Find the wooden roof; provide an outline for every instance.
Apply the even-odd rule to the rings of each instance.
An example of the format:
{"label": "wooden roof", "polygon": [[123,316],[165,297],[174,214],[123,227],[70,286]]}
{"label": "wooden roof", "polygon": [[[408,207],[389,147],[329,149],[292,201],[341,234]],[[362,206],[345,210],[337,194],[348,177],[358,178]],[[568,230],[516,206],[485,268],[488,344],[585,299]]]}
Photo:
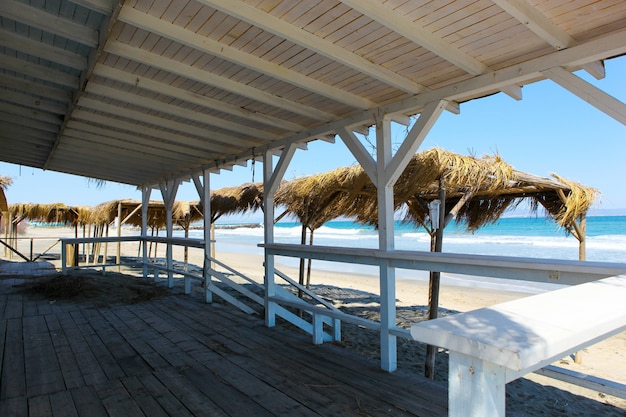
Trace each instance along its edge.
{"label": "wooden roof", "polygon": [[475,1],[265,0],[130,0],[120,4],[113,0],[3,0],[0,5],[0,160],[18,164],[136,185],[153,185],[164,180],[194,175],[204,169],[225,168],[259,156],[263,150],[279,150],[289,143],[332,138],[339,127],[359,128],[373,124],[377,115],[387,114],[404,123],[431,101],[447,99],[453,112],[457,103],[501,91],[519,99],[522,85],[548,77],[585,98],[626,125],[625,105],[594,90],[570,72],[582,68],[600,78],[604,73],[603,60],[626,53],[626,2],[619,0],[479,0]]}

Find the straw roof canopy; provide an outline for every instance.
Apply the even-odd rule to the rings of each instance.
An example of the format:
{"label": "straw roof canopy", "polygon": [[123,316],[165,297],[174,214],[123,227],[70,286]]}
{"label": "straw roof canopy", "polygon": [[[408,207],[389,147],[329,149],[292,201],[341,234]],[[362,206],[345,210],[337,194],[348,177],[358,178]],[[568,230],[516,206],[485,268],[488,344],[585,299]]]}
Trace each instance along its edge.
{"label": "straw roof canopy", "polygon": [[[211,195],[211,224],[224,215],[240,213],[260,208],[262,204],[262,186],[258,184],[246,184],[236,187],[228,187],[214,191]],[[113,222],[118,215],[118,211],[121,204],[121,218],[128,224],[141,227],[141,202],[134,200],[113,200],[94,207],[88,223],[97,224],[107,224]],[[199,201],[175,201],[172,212],[173,222],[184,228],[188,228],[190,224],[203,219],[203,207]],[[149,227],[162,228],[166,226],[166,211],[165,204],[161,201],[150,201],[148,210],[147,223]]]}
{"label": "straw roof canopy", "polygon": [[10,177],[4,176],[0,176],[0,189],[5,190],[12,184],[12,178]]}
{"label": "straw roof canopy", "polygon": [[23,220],[27,220],[46,223],[69,225],[74,226],[87,223],[90,216],[90,210],[88,207],[72,206],[68,206],[62,203],[43,204],[21,203],[9,205],[9,211],[16,224]]}
{"label": "straw roof canopy", "polygon": [[[466,221],[468,230],[474,230],[486,224],[496,221],[507,210],[515,206],[525,199],[530,199],[532,208],[544,207],[559,225],[571,231],[575,221],[585,215],[597,195],[597,191],[554,175],[552,179],[535,176],[515,170],[498,156],[485,156],[481,158],[460,155],[436,148],[414,155],[394,187],[394,210],[404,209],[406,220],[425,227],[428,213],[427,203],[438,198],[440,187],[446,191],[446,214],[455,209],[457,221]],[[361,223],[377,225],[378,215],[375,186],[359,165],[294,180],[281,184],[275,198],[276,203],[285,206],[289,212],[298,217],[304,226],[315,229],[325,222],[341,216],[353,217]]]}
{"label": "straw roof canopy", "polygon": [[[118,215],[118,211],[121,210],[121,219],[127,224],[140,227],[142,223],[142,217],[141,202],[134,200],[115,200],[103,203],[93,208],[89,223],[94,224],[109,224],[114,221]],[[179,224],[184,227],[188,227],[191,222],[202,219],[202,210],[198,211],[199,202],[192,202],[178,201],[174,203],[172,214],[173,222]],[[149,201],[147,220],[148,227],[159,228],[163,228],[166,224],[166,209],[163,201]]]}
{"label": "straw roof canopy", "polygon": [[360,166],[355,166],[337,169],[326,173],[304,177],[281,183],[275,195],[275,203],[286,208],[287,212],[296,216],[304,226],[313,230],[318,228],[326,222],[343,215],[349,215],[359,204],[362,194],[349,192],[352,190],[360,190],[368,183],[372,184]]}
{"label": "straw roof canopy", "polygon": [[211,224],[224,215],[244,213],[250,211],[255,211],[262,208],[263,204],[263,184],[248,183],[235,187],[228,187],[217,190],[211,194]]}
{"label": "straw roof canopy", "polygon": [[[549,179],[515,170],[498,156],[464,156],[436,148],[414,155],[394,187],[394,209],[404,211],[405,220],[427,227],[428,203],[439,198],[440,187],[446,191],[446,213],[454,212],[457,221],[465,221],[470,231],[498,220],[505,211],[528,199],[533,209],[543,207],[558,224],[571,232],[575,227],[575,222],[586,214],[597,195],[596,190],[565,179],[555,174]],[[350,166],[319,174],[282,182],[275,195],[275,203],[285,208],[287,213],[296,216],[305,227],[315,230],[326,222],[342,216],[353,218],[362,223],[377,225],[378,216],[376,188],[360,166]],[[108,224],[114,221],[121,205],[121,216],[126,224],[141,226],[141,202],[133,200],[115,200],[98,205],[92,209],[81,207],[69,207],[63,204],[16,204],[9,206],[14,219],[28,219],[41,222],[71,224]],[[246,183],[240,186],[223,188],[211,193],[211,224],[222,216],[263,209],[263,184]],[[202,204],[197,202],[174,202],[173,221],[186,229],[191,223],[202,219]],[[166,223],[166,211],[163,201],[150,201],[148,212],[148,227],[163,228]]]}

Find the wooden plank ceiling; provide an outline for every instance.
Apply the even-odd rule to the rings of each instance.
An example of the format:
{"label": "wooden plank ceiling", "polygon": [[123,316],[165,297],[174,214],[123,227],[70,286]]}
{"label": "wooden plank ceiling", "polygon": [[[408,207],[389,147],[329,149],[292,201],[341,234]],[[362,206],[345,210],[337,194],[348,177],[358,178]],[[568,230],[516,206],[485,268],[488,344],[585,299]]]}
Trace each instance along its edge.
{"label": "wooden plank ceiling", "polygon": [[[626,53],[626,3],[622,0],[462,0],[448,1],[384,0],[128,0],[122,4],[109,0],[1,0],[0,7],[0,160],[8,162],[136,185],[151,185],[167,179],[187,177],[207,168],[223,169],[290,143],[332,138],[339,127],[361,128],[373,124],[377,115],[390,114],[401,123],[433,100],[449,99],[452,112],[460,102],[502,91],[519,100],[522,85],[546,78],[580,87],[578,78],[569,73],[582,68],[599,78],[604,75],[603,60]],[[610,114],[613,101],[598,95],[598,101]],[[622,108],[617,109],[617,118],[626,116]]]}

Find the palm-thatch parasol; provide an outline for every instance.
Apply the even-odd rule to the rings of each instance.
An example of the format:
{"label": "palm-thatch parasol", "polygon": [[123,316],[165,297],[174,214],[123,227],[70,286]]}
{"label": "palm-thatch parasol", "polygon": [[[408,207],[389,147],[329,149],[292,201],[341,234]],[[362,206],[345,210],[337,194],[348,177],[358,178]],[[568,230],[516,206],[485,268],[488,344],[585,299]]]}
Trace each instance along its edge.
{"label": "palm-thatch parasol", "polygon": [[255,183],[249,183],[234,187],[228,187],[217,190],[211,194],[211,222],[212,224],[224,215],[235,214],[262,209],[263,203],[263,185]]}
{"label": "palm-thatch parasol", "polygon": [[[530,199],[534,211],[541,205],[563,227],[581,241],[581,259],[584,259],[584,218],[597,194],[596,190],[553,175],[552,179],[539,177],[515,170],[498,156],[485,156],[481,158],[460,155],[437,148],[415,154],[394,186],[394,210],[404,208],[405,219],[425,228],[431,236],[431,250],[440,251],[444,227],[453,218],[466,222],[468,230],[474,230],[484,225],[497,221],[507,209],[514,207],[524,200]],[[358,222],[378,226],[377,194],[375,186],[360,167],[347,167],[281,184],[276,194],[276,203],[285,206],[288,212],[299,218],[303,228],[302,243],[305,244],[306,228],[311,230],[311,244],[314,230],[327,221],[341,216],[354,217]],[[434,319],[438,314],[439,273],[431,273],[431,283],[429,293],[429,316]],[[440,201],[440,224],[433,225],[429,218],[430,212],[429,204],[436,200]],[[300,283],[303,283],[303,260],[301,260]]]}

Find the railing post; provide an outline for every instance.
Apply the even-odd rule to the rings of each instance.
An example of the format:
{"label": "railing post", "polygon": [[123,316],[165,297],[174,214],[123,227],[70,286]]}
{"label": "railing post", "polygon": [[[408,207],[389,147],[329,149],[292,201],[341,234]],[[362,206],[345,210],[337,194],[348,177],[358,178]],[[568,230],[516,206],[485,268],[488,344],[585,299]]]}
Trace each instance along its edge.
{"label": "railing post", "polygon": [[65,275],[67,274],[67,259],[66,261],[67,254],[66,245],[64,241],[65,240],[61,240],[61,260],[62,270],[62,274]]}
{"label": "railing post", "polygon": [[148,253],[147,230],[147,221],[149,205],[149,201],[151,192],[151,187],[142,187],[142,222],[141,227],[142,249],[143,275],[144,279],[148,279]]}

